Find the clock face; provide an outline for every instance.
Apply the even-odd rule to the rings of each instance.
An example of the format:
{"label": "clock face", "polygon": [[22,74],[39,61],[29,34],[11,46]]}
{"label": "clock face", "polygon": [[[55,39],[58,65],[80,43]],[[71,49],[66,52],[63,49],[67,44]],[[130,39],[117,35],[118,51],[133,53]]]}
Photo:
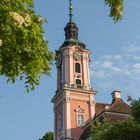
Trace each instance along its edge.
{"label": "clock face", "polygon": [[58,68],[61,64],[62,60],[62,53],[58,53],[60,54],[57,54],[56,63],[55,63]]}
{"label": "clock face", "polygon": [[74,54],[74,58],[77,60],[81,59],[81,52],[79,51],[75,51]]}

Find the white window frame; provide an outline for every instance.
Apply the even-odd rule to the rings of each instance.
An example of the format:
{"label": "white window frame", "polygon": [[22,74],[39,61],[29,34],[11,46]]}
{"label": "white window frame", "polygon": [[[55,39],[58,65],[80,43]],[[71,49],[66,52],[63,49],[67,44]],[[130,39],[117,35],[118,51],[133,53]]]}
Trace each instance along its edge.
{"label": "white window frame", "polygon": [[84,114],[82,113],[77,113],[77,126],[81,127],[82,126],[84,125]]}

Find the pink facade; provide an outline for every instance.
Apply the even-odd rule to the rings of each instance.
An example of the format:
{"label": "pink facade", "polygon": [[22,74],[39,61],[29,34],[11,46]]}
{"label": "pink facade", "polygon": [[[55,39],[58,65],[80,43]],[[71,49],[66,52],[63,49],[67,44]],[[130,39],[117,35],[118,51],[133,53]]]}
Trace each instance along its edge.
{"label": "pink facade", "polygon": [[79,138],[83,130],[82,127],[84,125],[90,120],[94,117],[95,113],[95,100],[94,102],[95,91],[91,88],[90,83],[90,73],[89,69],[90,57],[90,53],[89,49],[86,48],[86,45],[78,40],[78,29],[77,25],[73,22],[72,17],[72,0],[70,0],[70,5],[69,9],[70,11],[69,15],[70,17],[69,21],[64,29],[65,33],[65,40],[58,50],[56,52],[56,56],[57,78],[57,88],[56,93],[52,100],[54,104],[54,140],[71,140],[69,139],[75,140]]}
{"label": "pink facade", "polygon": [[[90,120],[91,119],[90,108],[89,99],[86,94],[84,97],[84,95],[82,95],[86,93],[81,93],[79,94],[78,92],[79,95],[75,95],[77,94],[77,92],[75,92],[73,93],[75,94],[71,93],[71,110],[70,108],[71,116],[71,130],[72,138],[79,138],[83,130],[82,131],[81,126],[78,126],[77,121],[77,117],[78,113],[82,113],[84,117],[84,124]],[[78,112],[78,109],[82,109],[84,111],[82,112]]]}
{"label": "pink facade", "polygon": [[56,94],[52,100],[54,104],[54,111],[55,129],[54,127],[55,135],[55,140],[66,139],[72,138],[73,139],[78,139],[80,136],[83,130],[82,131],[82,126],[91,119],[92,119],[95,113],[95,106],[94,99],[95,93],[92,89],[90,85],[89,63],[90,57],[90,52],[88,49],[84,49],[79,46],[73,45],[74,46],[69,46],[62,48],[58,49],[61,53],[61,61],[58,67],[57,68],[58,72],[57,73],[57,89]]}
{"label": "pink facade", "polygon": [[[92,120],[95,116],[95,101],[94,97],[96,94],[90,84],[90,73],[89,69],[90,61],[90,50],[86,48],[85,44],[79,41],[78,36],[78,29],[77,25],[73,21],[72,16],[73,18],[72,11],[72,0],[70,0],[70,4],[69,11],[70,9],[69,17],[70,15],[69,21],[64,29],[65,33],[65,39],[63,43],[60,47],[56,52],[56,56],[57,78],[57,89],[55,94],[51,102],[54,103],[54,140],[78,140],[82,134],[82,140],[85,140],[84,134],[81,133],[84,131],[86,124]],[[120,92],[116,91],[112,94],[114,99],[111,105],[103,104],[96,104],[96,114],[98,113],[102,116],[105,112],[109,118],[113,120],[117,120],[121,113],[125,113],[124,110],[127,111],[125,117],[131,111],[130,107],[125,104],[121,99]],[[119,111],[121,111],[120,106],[123,110],[120,114]],[[116,115],[116,110],[119,114]],[[103,108],[104,106],[108,108]],[[101,114],[99,113],[104,112]]]}

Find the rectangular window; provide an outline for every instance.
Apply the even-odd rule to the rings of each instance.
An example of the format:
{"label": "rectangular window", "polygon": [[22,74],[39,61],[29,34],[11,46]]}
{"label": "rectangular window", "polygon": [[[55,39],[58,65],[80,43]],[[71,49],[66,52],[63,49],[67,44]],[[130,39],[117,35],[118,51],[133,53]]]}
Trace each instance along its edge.
{"label": "rectangular window", "polygon": [[84,115],[82,114],[78,114],[77,117],[77,125],[79,126],[83,126],[84,124]]}
{"label": "rectangular window", "polygon": [[57,119],[58,123],[57,121],[58,126],[58,130],[62,128],[62,123],[61,114],[58,115],[58,121]]}

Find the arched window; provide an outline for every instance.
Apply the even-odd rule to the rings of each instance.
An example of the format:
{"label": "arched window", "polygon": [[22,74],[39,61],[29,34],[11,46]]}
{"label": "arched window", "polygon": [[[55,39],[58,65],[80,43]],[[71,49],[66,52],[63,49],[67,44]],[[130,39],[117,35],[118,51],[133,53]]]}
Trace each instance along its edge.
{"label": "arched window", "polygon": [[76,79],[76,83],[77,85],[81,85],[81,80],[80,79]]}
{"label": "arched window", "polygon": [[75,63],[75,72],[77,73],[81,73],[81,68],[80,63]]}

